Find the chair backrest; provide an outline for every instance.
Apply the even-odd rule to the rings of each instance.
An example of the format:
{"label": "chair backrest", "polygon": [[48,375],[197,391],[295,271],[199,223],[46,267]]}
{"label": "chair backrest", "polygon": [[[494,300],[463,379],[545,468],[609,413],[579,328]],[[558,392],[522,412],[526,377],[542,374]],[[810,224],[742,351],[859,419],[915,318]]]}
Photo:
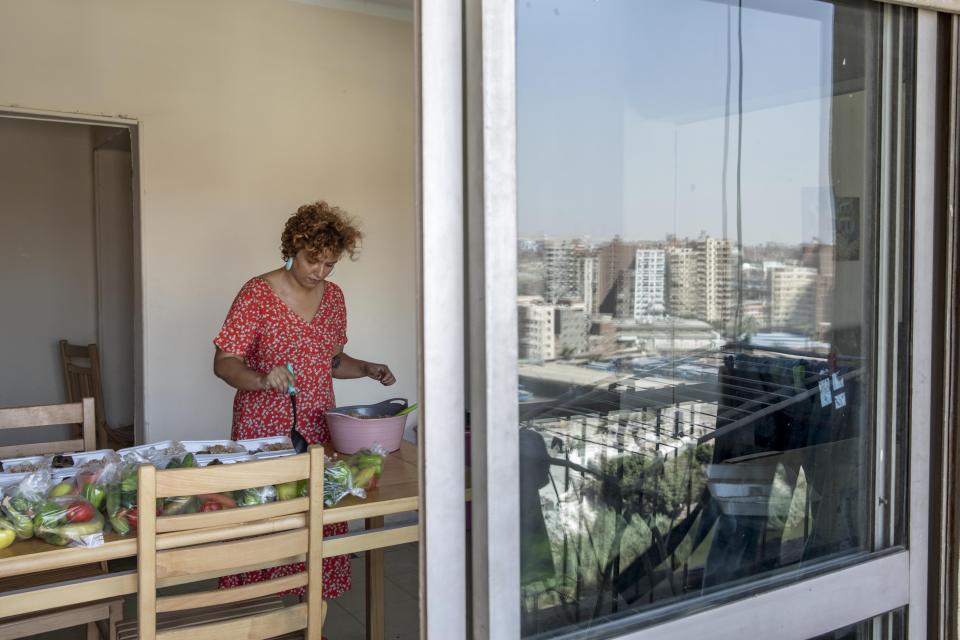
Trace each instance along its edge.
{"label": "chair backrest", "polygon": [[[143,640],[159,638],[201,638],[233,640],[237,638],[270,638],[306,629],[306,638],[319,640],[322,622],[323,448],[315,445],[305,454],[242,463],[159,471],[150,465],[141,466],[138,472],[138,609],[139,637]],[[303,480],[308,480],[309,495],[268,504],[170,516],[155,515],[158,498],[214,494]],[[253,611],[247,615],[180,628],[156,631],[156,614],[237,603],[300,587],[306,587],[307,602],[266,612]],[[156,589],[300,561],[307,560],[307,571],[231,589],[215,589],[181,595],[157,596]]]}
{"label": "chair backrest", "polygon": [[98,348],[96,344],[82,345],[69,344],[67,340],[59,340],[59,349],[68,402],[77,402],[86,397],[92,397],[95,402],[96,424],[101,425],[106,423]]}
{"label": "chair backrest", "polygon": [[5,408],[0,408],[0,430],[21,429],[58,425],[77,424],[81,425],[80,438],[54,441],[47,441],[5,446],[0,446],[0,458],[5,458],[79,451],[91,451],[96,449],[96,430],[94,400],[88,397],[74,403]]}

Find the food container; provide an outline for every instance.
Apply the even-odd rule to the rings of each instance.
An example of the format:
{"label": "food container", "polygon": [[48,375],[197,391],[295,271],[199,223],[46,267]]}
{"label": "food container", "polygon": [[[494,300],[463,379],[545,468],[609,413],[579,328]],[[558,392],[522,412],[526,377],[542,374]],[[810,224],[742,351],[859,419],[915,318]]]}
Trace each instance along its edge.
{"label": "food container", "polygon": [[[194,441],[182,441],[181,443],[186,451],[199,455],[222,455],[229,454],[246,453],[246,449],[233,440],[196,440]],[[212,447],[224,448],[224,451],[210,451]]]}
{"label": "food container", "polygon": [[159,442],[140,445],[117,450],[117,453],[122,457],[126,457],[127,454],[134,454],[142,458],[149,458],[152,456],[144,455],[151,452],[155,452],[162,455],[175,455],[181,450],[178,442],[171,440],[158,441]]}
{"label": "food container", "polygon": [[297,455],[296,449],[286,449],[288,450],[270,451],[253,454],[253,457],[258,460],[273,459],[273,458]]}
{"label": "food container", "polygon": [[332,444],[336,451],[346,454],[352,454],[363,448],[369,448],[375,443],[379,443],[389,452],[399,450],[407,417],[394,415],[407,408],[407,400],[402,398],[393,398],[376,404],[339,407],[326,411],[327,424],[330,431]]}
{"label": "food container", "polygon": [[5,459],[1,461],[3,466],[3,473],[19,474],[20,473],[29,473],[37,470],[44,465],[45,456],[30,456]]}
{"label": "food container", "polygon": [[279,436],[239,440],[235,443],[241,446],[250,454],[262,454],[282,452],[295,453],[295,449],[289,436]]}
{"label": "food container", "polygon": [[55,470],[72,468],[76,469],[87,465],[101,463],[106,463],[116,459],[117,453],[111,449],[103,449],[94,451],[84,452],[64,453],[58,455],[71,457],[75,463],[70,467],[54,467]]}
{"label": "food container", "polygon": [[[243,447],[237,443],[231,440],[197,440],[195,441],[182,441],[182,445],[187,452],[194,453],[197,461],[199,465],[203,466],[218,458],[222,463],[235,458],[249,455],[248,451]],[[209,450],[214,447],[226,449],[228,451],[221,452],[209,453]]]}
{"label": "food container", "polygon": [[76,476],[78,472],[78,468],[74,467],[65,467],[63,468],[51,469],[51,476],[54,482],[57,483],[71,479]]}
{"label": "food container", "polygon": [[222,464],[232,464],[256,460],[258,459],[256,456],[248,454],[230,454],[218,456],[219,455],[204,455],[202,454],[197,456],[199,466],[204,467],[208,466],[216,460],[218,460]]}

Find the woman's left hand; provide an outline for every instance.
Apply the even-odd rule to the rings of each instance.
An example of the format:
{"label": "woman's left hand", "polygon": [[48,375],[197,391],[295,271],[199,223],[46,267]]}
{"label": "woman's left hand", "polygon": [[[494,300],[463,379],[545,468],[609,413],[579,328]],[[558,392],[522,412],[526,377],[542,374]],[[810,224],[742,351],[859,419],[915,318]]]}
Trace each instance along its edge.
{"label": "woman's left hand", "polygon": [[390,386],[396,382],[396,378],[387,365],[368,362],[364,362],[364,372],[365,376],[378,381],[385,386]]}

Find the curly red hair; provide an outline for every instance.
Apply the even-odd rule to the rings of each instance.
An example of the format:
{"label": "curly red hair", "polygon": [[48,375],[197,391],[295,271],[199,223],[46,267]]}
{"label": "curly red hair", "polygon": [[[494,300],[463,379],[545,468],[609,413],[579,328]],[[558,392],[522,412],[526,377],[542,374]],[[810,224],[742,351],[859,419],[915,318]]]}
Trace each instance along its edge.
{"label": "curly red hair", "polygon": [[354,260],[359,250],[362,234],[351,217],[338,207],[332,206],[323,200],[298,207],[297,213],[290,216],[286,222],[281,238],[281,252],[285,260],[294,256],[301,250],[306,250],[314,259],[324,254],[339,256],[346,253]]}

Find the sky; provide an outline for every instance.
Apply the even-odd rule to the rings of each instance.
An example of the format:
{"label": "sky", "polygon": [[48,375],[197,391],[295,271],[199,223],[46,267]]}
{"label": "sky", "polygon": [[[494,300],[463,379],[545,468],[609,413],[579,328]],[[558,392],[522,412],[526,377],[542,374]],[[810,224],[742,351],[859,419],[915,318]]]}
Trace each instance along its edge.
{"label": "sky", "polygon": [[[517,0],[518,145],[518,208],[520,236],[588,237],[599,240],[618,235],[628,239],[662,240],[667,234],[694,237],[703,232],[723,238],[724,135],[729,134],[726,235],[735,240],[738,70],[738,7],[715,0]],[[743,64],[742,201],[743,244],[770,242],[799,243],[831,233],[830,177],[831,171],[830,134],[833,88],[833,6],[816,0],[747,0],[742,11]],[[863,92],[850,96],[853,114],[864,107]],[[730,120],[724,118],[729,68]],[[848,154],[846,161],[862,165],[862,157]],[[862,44],[848,49],[863,57]]]}

